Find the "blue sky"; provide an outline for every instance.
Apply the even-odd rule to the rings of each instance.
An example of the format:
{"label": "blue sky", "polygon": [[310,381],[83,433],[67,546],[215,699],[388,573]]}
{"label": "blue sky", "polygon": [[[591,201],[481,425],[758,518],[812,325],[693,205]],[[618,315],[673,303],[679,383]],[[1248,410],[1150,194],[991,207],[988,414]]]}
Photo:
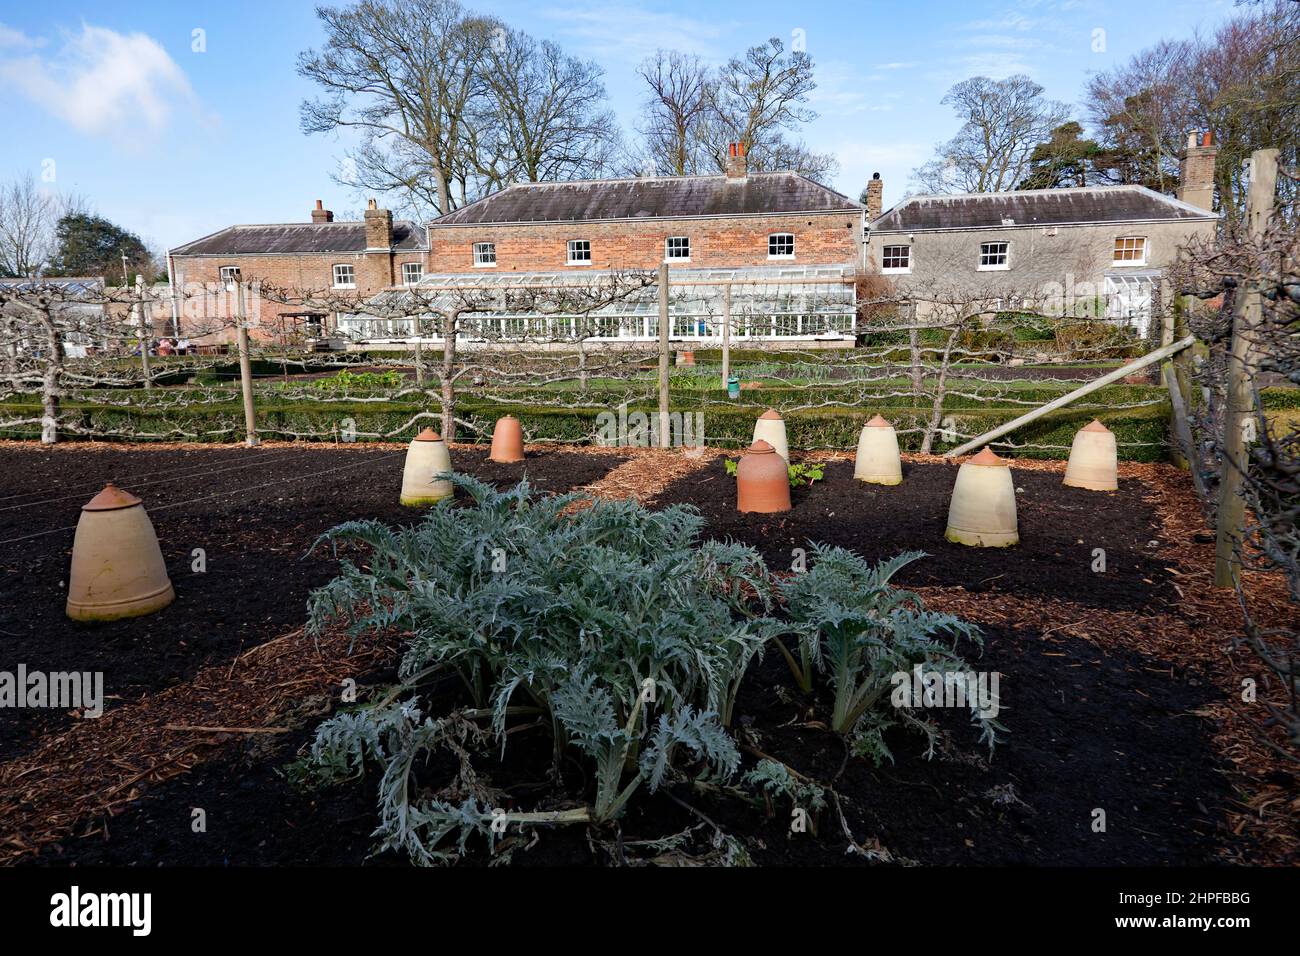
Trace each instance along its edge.
{"label": "blue sky", "polygon": [[[363,208],[362,200],[330,180],[346,144],[329,137],[303,135],[298,128],[298,104],[314,90],[294,72],[296,55],[322,39],[311,3],[294,0],[224,0],[220,2],[45,0],[41,3],[0,5],[0,78],[11,133],[0,139],[0,182],[29,171],[53,188],[81,193],[97,211],[162,246],[175,245],[235,222],[304,221],[316,197],[339,212]],[[1030,74],[1056,99],[1077,103],[1089,75],[1114,65],[1157,39],[1207,31],[1232,14],[1230,0],[937,0],[929,2],[705,2],[698,0],[510,0],[467,4],[600,63],[619,120],[630,133],[642,97],[634,67],[658,47],[681,49],[718,62],[774,34],[789,41],[801,30],[820,82],[812,104],[822,116],[803,132],[812,148],[835,153],[842,169],[835,186],[855,197],[873,171],[884,177],[886,207],[904,195],[909,175],[958,124],[940,100],[951,84],[973,75]]]}

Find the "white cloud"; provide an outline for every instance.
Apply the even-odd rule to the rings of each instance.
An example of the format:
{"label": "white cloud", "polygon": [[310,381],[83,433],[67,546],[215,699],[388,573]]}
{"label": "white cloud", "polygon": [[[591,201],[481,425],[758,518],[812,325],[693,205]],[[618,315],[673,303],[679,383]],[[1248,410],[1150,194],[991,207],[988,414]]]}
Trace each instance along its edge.
{"label": "white cloud", "polygon": [[625,3],[573,3],[561,8],[550,8],[543,11],[544,16],[557,22],[561,30],[585,46],[587,52],[598,57],[637,63],[661,48],[699,55],[707,59],[721,59],[717,41],[733,24],[656,11]]}
{"label": "white cloud", "polygon": [[183,71],[155,39],[141,33],[122,34],[112,30],[83,24],[80,34],[69,34],[57,54],[46,56],[36,54],[0,59],[0,77],[24,96],[85,134],[115,134],[125,139],[145,132],[156,133],[164,129],[178,104],[192,109],[197,106],[195,95]]}
{"label": "white cloud", "polygon": [[883,74],[862,74],[854,64],[838,61],[829,61],[817,65],[815,72],[817,87],[809,97],[810,105],[824,116],[848,116],[865,112],[883,112],[893,108],[893,101],[901,99],[902,93],[869,88],[873,84],[884,80]]}
{"label": "white cloud", "polygon": [[43,45],[44,40],[29,37],[20,30],[0,23],[0,48],[31,48]]}

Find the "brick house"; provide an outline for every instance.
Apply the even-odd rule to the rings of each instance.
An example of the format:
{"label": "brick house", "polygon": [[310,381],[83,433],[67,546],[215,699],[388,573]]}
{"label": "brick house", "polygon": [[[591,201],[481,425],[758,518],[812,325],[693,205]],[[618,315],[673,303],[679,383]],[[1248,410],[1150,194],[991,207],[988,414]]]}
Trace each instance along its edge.
{"label": "brick house", "polygon": [[866,246],[866,271],[889,278],[901,294],[915,294],[918,317],[927,314],[926,298],[949,302],[964,297],[983,302],[993,311],[1035,307],[1050,313],[1099,317],[1128,323],[1144,334],[1170,293],[1168,271],[1189,241],[1213,238],[1218,217],[1212,210],[1215,149],[1210,134],[1191,134],[1181,165],[1177,198],[1131,185],[910,197],[882,214],[879,208],[879,178],[867,189],[870,223]]}
{"label": "brick house", "polygon": [[428,225],[431,258],[441,274],[462,274],[480,271],[545,273],[587,270],[647,270],[667,261],[671,269],[737,269],[774,266],[852,266],[857,262],[864,207],[833,190],[792,172],[748,173],[743,150],[733,147],[726,175],[640,178],[515,184],[441,217]]}
{"label": "brick house", "polygon": [[[361,222],[337,222],[319,199],[308,223],[232,226],[171,250],[167,257],[173,290],[173,318],[179,318],[181,333],[205,344],[233,341],[229,320],[235,312],[234,280],[300,290],[334,290],[342,294],[372,294],[421,280],[428,264],[426,231],[415,222],[398,220],[371,200]],[[281,334],[320,334],[330,317],[267,301],[250,288],[249,307],[256,337],[271,338]]]}
{"label": "brick house", "polygon": [[[363,223],[335,223],[318,201],[311,223],[230,227],[170,251],[175,288],[194,283],[219,291],[233,277],[281,286],[383,294],[420,282],[448,288],[497,282],[578,283],[613,273],[656,269],[666,260],[675,279],[719,283],[673,303],[675,337],[717,338],[723,288],[732,286],[740,312],[766,318],[738,331],[740,336],[844,340],[854,317],[852,277],[860,262],[864,207],[835,191],[791,172],[749,173],[742,147],[734,146],[726,174],[515,184],[438,218],[422,229],[370,204]],[[263,301],[257,305],[261,336],[273,335],[287,324],[325,329],[357,344],[398,346],[414,334],[410,323],[377,321],[356,315],[309,316]],[[652,336],[644,297],[606,315],[610,337],[635,339]],[[229,316],[233,307],[219,295],[203,297],[206,309]]]}

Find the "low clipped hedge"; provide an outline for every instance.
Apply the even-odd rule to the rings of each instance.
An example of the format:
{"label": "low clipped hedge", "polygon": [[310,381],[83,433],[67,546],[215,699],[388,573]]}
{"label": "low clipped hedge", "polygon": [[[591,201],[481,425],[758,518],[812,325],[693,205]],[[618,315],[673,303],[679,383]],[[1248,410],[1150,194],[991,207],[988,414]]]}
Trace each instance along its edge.
{"label": "low clipped hedge", "polygon": [[[69,407],[64,410],[77,426],[103,436],[138,437],[144,433],[162,440],[229,442],[243,435],[242,407],[236,403],[167,410],[90,406]],[[1122,456],[1130,460],[1159,461],[1166,457],[1167,406],[1155,406],[1112,413],[1063,409],[1015,432],[1015,444],[1056,445],[1060,448],[1025,449],[1016,453],[1023,457],[1064,458],[1076,430],[1097,415],[1117,434]],[[385,435],[401,428],[418,412],[438,413],[437,406],[401,403],[299,403],[259,406],[258,427],[269,437],[318,436],[322,441],[340,437],[351,427],[361,442],[366,434]],[[485,441],[496,418],[509,413],[521,418],[529,441],[588,443],[595,441],[598,417],[607,407],[564,408],[490,404],[468,400],[458,405],[458,416],[474,424]],[[786,417],[791,446],[798,448],[854,448],[861,428],[876,410],[832,408],[788,413]],[[702,412],[707,443],[718,447],[743,447],[751,443],[754,421],[760,409],[744,406],[716,406]],[[978,434],[1023,413],[1022,408],[988,408],[950,412],[959,434]],[[900,433],[900,443],[905,450],[917,450],[921,435],[907,432],[928,422],[930,409],[896,408],[889,414]],[[11,418],[40,415],[37,406],[0,406],[0,416]],[[6,430],[5,438],[39,438],[39,425],[34,424]],[[652,420],[658,409],[648,404],[632,406],[628,412],[643,412]],[[674,411],[692,415],[697,409],[677,406]],[[943,451],[953,443],[937,442],[934,451]]]}

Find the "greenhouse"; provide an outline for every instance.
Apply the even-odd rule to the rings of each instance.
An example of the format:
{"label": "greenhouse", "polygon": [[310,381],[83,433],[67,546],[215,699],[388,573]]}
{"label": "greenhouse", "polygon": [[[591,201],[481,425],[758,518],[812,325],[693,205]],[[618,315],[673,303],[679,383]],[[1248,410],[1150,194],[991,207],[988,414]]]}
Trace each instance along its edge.
{"label": "greenhouse", "polygon": [[[379,344],[395,340],[407,342],[418,335],[423,341],[441,342],[440,316],[471,303],[473,315],[461,315],[459,338],[470,341],[512,341],[617,340],[623,343],[658,339],[659,290],[655,284],[639,287],[616,301],[590,306],[603,284],[613,287],[620,275],[606,271],[574,276],[571,272],[480,275],[429,275],[413,288],[388,290],[370,300],[367,312],[339,313],[338,334],[352,341]],[[732,340],[850,340],[857,308],[852,268],[823,265],[819,267],[761,267],[742,269],[672,270],[669,294],[672,339],[720,343],[728,315]],[[565,309],[566,289],[578,300]]]}

